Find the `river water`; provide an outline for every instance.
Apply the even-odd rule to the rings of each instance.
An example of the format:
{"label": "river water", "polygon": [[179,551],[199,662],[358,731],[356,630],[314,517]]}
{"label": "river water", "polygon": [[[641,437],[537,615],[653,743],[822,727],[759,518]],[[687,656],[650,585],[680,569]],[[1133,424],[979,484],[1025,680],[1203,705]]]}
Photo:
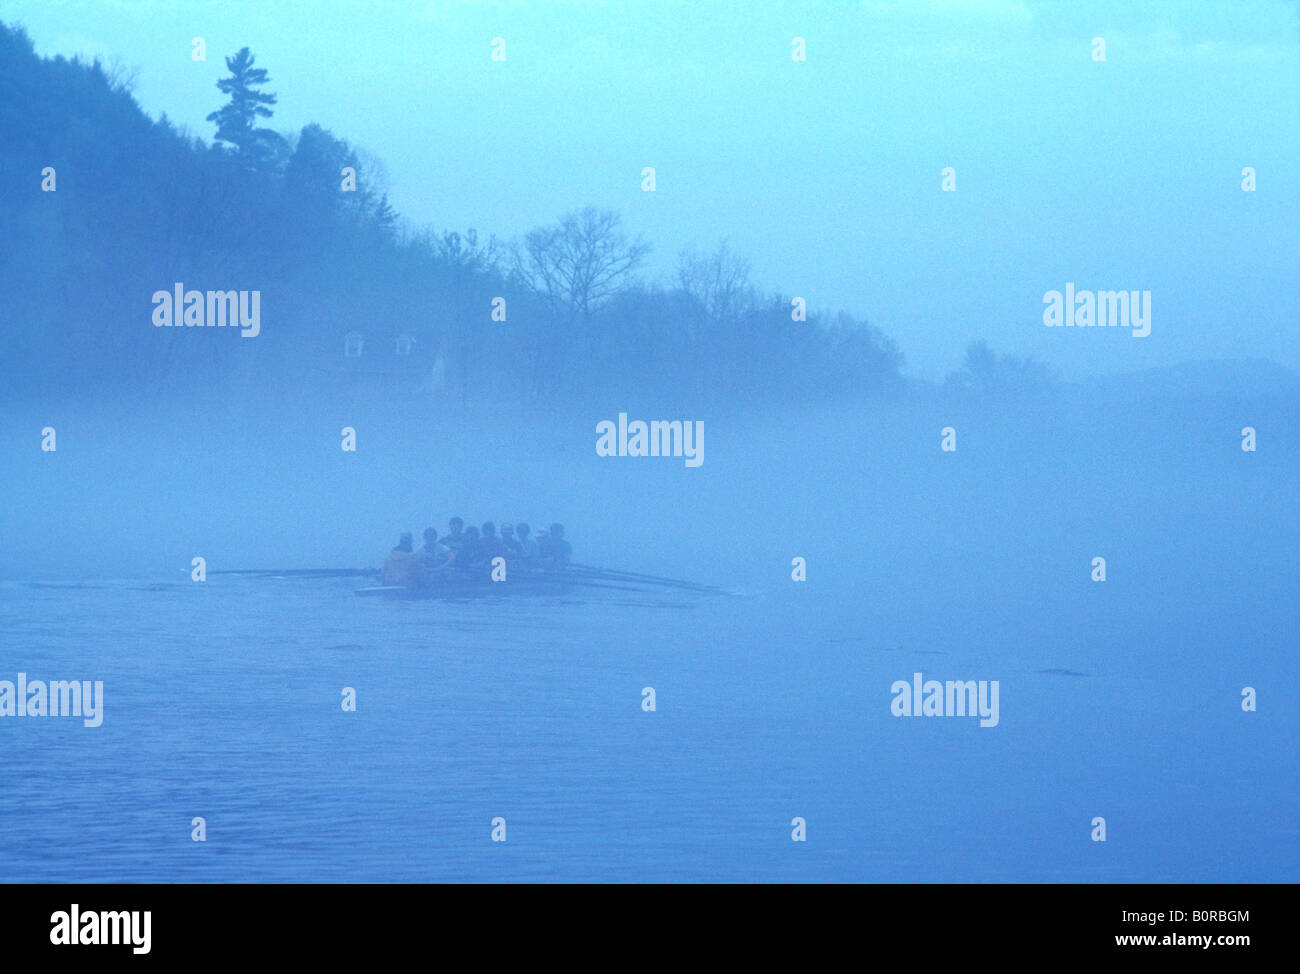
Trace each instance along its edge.
{"label": "river water", "polygon": [[[1264,713],[1243,714],[1227,692],[1216,702],[1198,673],[1171,680],[1172,668],[1137,675],[1074,652],[1039,660],[1031,647],[1012,657],[987,647],[866,638],[812,600],[792,605],[758,595],[675,599],[552,597],[445,602],[393,602],[353,597],[349,581],[278,580],[0,587],[0,617],[23,653],[5,652],[5,678],[103,680],[103,724],[89,729],[77,718],[11,718],[1,724],[0,877],[20,881],[371,881],[518,880],[1247,881],[1294,878],[1297,846],[1293,725],[1270,699]],[[1001,678],[999,725],[982,728],[974,718],[894,718],[887,687],[916,671],[941,678]],[[1107,843],[1089,840],[1094,814],[1108,818]],[[193,817],[206,820],[206,842],[191,841]],[[805,819],[807,842],[791,841],[795,816]],[[345,686],[356,691],[355,713],[341,707]],[[496,817],[505,819],[506,842],[490,838]],[[655,711],[642,709],[645,687],[655,688]]]}
{"label": "river water", "polygon": [[[1089,409],[1070,417],[957,418],[963,439],[955,456],[937,449],[946,416],[835,416],[828,428],[710,429],[710,457],[699,471],[594,457],[589,427],[577,430],[566,474],[541,457],[531,473],[554,494],[547,509],[589,497],[567,520],[580,558],[724,584],[734,595],[574,590],[561,597],[396,602],[354,596],[359,580],[188,578],[189,555],[215,549],[243,523],[327,540],[333,523],[373,527],[383,519],[331,509],[330,471],[276,474],[276,496],[321,497],[318,515],[280,521],[269,480],[250,483],[236,510],[219,512],[224,482],[201,467],[182,508],[167,474],[178,461],[167,451],[110,453],[95,490],[72,486],[69,470],[89,460],[27,452],[11,485],[7,537],[25,540],[34,565],[55,538],[103,528],[129,550],[152,551],[151,519],[169,510],[170,570],[128,579],[62,578],[47,566],[35,581],[11,558],[0,586],[0,679],[103,681],[103,724],[87,728],[79,718],[0,717],[0,881],[943,881],[1294,882],[1300,874],[1297,532],[1294,404],[1253,413],[1269,448],[1252,457],[1236,448],[1237,408],[1117,418],[1087,434]],[[893,716],[893,685],[922,679],[999,681],[998,725],[970,717]],[[247,528],[232,543],[256,566],[276,563]],[[372,484],[339,486],[338,498],[372,496],[391,480],[371,462]],[[1107,555],[1108,580],[1092,581],[1090,560]],[[806,557],[807,582],[792,580],[792,556]],[[300,564],[364,561],[326,552]],[[1257,691],[1257,710],[1242,710],[1245,687]],[[356,712],[342,708],[345,687],[356,691]],[[192,841],[196,817],[205,819],[206,841]],[[456,498],[429,507],[473,512]],[[493,820],[505,820],[505,842],[493,842]],[[88,442],[121,443],[110,428]],[[235,450],[208,442],[205,457]]]}

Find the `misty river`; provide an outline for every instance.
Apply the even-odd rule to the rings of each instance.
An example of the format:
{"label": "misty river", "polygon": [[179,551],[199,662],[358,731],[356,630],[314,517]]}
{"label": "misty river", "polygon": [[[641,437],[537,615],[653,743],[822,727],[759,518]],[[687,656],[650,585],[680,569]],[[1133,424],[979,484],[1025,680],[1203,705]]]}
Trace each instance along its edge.
{"label": "misty river", "polygon": [[[7,721],[0,743],[0,870],[8,881],[1006,881],[1285,882],[1300,852],[1295,703],[1261,693],[1257,712],[1242,711],[1244,686],[1295,687],[1297,491],[1276,440],[1254,455],[1238,449],[1241,418],[1294,439],[1292,401],[1125,402],[1067,398],[1037,410],[910,402],[796,410],[779,420],[706,414],[707,452],[698,470],[670,458],[601,458],[593,448],[600,419],[403,424],[355,418],[364,465],[339,456],[330,414],[290,417],[259,441],[254,424],[111,413],[66,424],[58,455],[16,450],[0,607],[2,679],[103,681],[102,722],[32,717]],[[400,530],[510,514],[564,519],[580,561],[719,584],[726,593],[577,591],[526,598],[400,601],[356,598],[357,579],[189,577],[190,556],[205,553],[210,567],[377,566]],[[893,686],[918,680],[998,681],[998,719],[895,716]],[[36,416],[4,426],[4,437],[28,436]],[[940,430],[957,429],[957,451],[940,451]],[[1107,842],[1088,841],[1095,817],[1106,819]],[[1108,561],[1104,584],[1090,578],[1095,555]],[[792,580],[793,558],[806,559],[806,581]],[[190,840],[195,818],[205,821],[206,842]],[[355,712],[339,706],[345,687],[355,691]],[[398,441],[409,460],[392,476]],[[509,841],[489,840],[498,819]],[[800,819],[808,841],[790,841]]]}

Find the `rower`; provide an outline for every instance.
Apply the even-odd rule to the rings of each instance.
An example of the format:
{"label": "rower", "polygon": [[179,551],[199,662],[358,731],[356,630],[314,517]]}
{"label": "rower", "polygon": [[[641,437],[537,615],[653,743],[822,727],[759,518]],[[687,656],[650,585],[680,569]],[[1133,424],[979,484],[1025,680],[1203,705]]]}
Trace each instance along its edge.
{"label": "rower", "polygon": [[459,552],[465,541],[465,537],[463,533],[463,527],[464,523],[462,519],[458,517],[452,517],[449,522],[450,534],[443,537],[443,543],[455,553]]}
{"label": "rower", "polygon": [[554,523],[550,526],[548,535],[544,536],[539,545],[541,557],[551,562],[554,567],[558,568],[569,562],[572,554],[572,546],[564,538],[564,529],[562,524]]}
{"label": "rower", "polygon": [[532,559],[539,557],[539,549],[537,540],[530,536],[530,528],[527,523],[521,522],[516,526],[517,539],[521,549],[521,554],[524,559]]}
{"label": "rower", "polygon": [[523,549],[519,541],[515,536],[513,527],[510,523],[501,524],[500,531],[501,540],[508,550],[510,556],[517,559],[523,556]]}
{"label": "rower", "polygon": [[562,524],[556,523],[551,526],[550,532],[553,554],[552,556],[558,564],[566,564],[570,561],[572,554],[572,547],[564,538],[564,528]]}
{"label": "rower", "polygon": [[425,529],[423,535],[425,544],[417,556],[426,572],[440,572],[451,566],[455,557],[450,548],[439,542],[436,530],[431,527]]}
{"label": "rower", "polygon": [[478,528],[471,526],[466,528],[461,536],[462,542],[460,549],[456,553],[456,562],[458,568],[466,569],[474,567],[482,562],[482,547],[479,537]]}
{"label": "rower", "polygon": [[381,584],[388,586],[414,586],[421,576],[420,564],[413,552],[413,540],[410,532],[403,532],[397,545],[389,552],[381,574]]}
{"label": "rower", "polygon": [[509,550],[502,540],[497,536],[494,522],[489,521],[482,524],[481,557],[486,560],[490,560],[496,557],[503,557],[509,554]]}

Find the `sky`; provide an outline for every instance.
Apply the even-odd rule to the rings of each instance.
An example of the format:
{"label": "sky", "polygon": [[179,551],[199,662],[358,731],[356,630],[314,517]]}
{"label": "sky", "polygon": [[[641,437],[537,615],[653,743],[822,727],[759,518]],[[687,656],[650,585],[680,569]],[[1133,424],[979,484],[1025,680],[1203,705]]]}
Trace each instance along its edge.
{"label": "sky", "polygon": [[[1295,2],[1034,2],[1030,0],[865,0],[859,3],[645,2],[207,2],[0,0],[0,20],[25,26],[41,55],[96,56],[138,72],[134,93],[144,109],[211,139],[224,56],[248,45],[280,98],[271,126],[287,133],[315,121],[383,161],[391,202],[413,227],[468,228],[510,239],[584,204],[613,208],[655,247],[644,276],[667,283],[682,249],[709,249],[722,240],[749,260],[760,288],[804,297],[812,310],[847,310],[897,340],[911,375],[935,380],[958,367],[971,340],[1047,362],[1066,378],[1134,371],[1198,360],[1264,358],[1300,370],[1296,299],[1300,275],[1300,13]],[[1044,328],[1043,297],[1069,282],[1084,290],[1151,290],[1152,333]],[[642,191],[642,169],[656,170],[655,192]],[[1243,168],[1255,169],[1256,191],[1242,191]],[[207,61],[192,60],[195,37],[204,38]],[[944,167],[954,169],[956,191],[942,191]],[[804,38],[806,61],[793,60],[794,38]],[[1094,38],[1105,39],[1105,61],[1094,60]],[[505,60],[492,60],[495,38],[504,39]]]}

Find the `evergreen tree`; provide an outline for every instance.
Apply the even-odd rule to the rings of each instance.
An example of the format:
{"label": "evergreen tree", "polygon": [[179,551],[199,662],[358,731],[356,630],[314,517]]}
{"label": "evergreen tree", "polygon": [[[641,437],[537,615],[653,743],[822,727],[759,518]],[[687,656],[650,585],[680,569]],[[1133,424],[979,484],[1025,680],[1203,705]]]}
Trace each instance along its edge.
{"label": "evergreen tree", "polygon": [[273,113],[268,106],[276,104],[277,96],[273,93],[257,90],[269,82],[267,70],[253,67],[255,59],[247,46],[224,60],[232,75],[217,82],[218,89],[231,97],[229,103],[206,117],[217,124],[216,139],[234,145],[238,155],[250,169],[268,169],[287,149],[282,138],[272,130],[257,127],[257,117],[270,118]]}

